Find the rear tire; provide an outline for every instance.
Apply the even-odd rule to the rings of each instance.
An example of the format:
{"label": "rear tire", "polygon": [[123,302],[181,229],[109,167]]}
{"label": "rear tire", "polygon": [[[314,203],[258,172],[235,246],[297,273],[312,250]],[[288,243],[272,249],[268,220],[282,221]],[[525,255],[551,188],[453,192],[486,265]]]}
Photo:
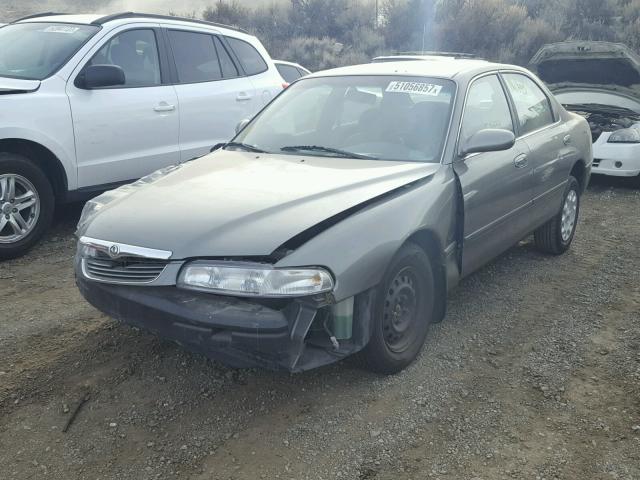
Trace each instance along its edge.
{"label": "rear tire", "polygon": [[0,259],[16,258],[24,254],[38,242],[50,226],[53,218],[55,198],[52,186],[42,170],[28,158],[17,154],[0,152]]}
{"label": "rear tire", "polygon": [[580,194],[581,190],[578,181],[572,176],[570,176],[563,196],[560,210],[558,214],[534,232],[534,237],[535,245],[540,251],[554,255],[559,255],[568,250],[574,237],[579,216],[580,204]]}
{"label": "rear tire", "polygon": [[430,260],[426,253],[416,245],[408,243],[399,250],[393,258],[377,291],[374,303],[371,339],[362,354],[362,362],[367,369],[377,373],[394,374],[404,369],[414,361],[420,352],[425,342],[429,327],[434,317],[435,293],[433,272]]}

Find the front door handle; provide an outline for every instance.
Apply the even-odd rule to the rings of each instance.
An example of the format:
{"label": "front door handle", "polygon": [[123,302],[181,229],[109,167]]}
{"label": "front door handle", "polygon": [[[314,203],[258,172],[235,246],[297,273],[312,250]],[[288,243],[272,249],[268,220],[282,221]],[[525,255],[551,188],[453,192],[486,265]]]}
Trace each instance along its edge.
{"label": "front door handle", "polygon": [[526,154],[522,154],[517,156],[514,160],[514,164],[516,168],[523,168],[527,166],[528,162],[528,158]]}
{"label": "front door handle", "polygon": [[564,135],[563,141],[564,145],[569,145],[571,142],[571,137],[570,135],[566,135],[565,137]]}
{"label": "front door handle", "polygon": [[166,112],[170,112],[175,110],[176,109],[175,105],[171,105],[165,102],[162,102],[155,107],[154,106],[154,111],[159,113]]}
{"label": "front door handle", "polygon": [[237,95],[236,100],[237,101],[241,102],[243,101],[247,101],[251,100],[252,96],[249,94],[245,92],[241,92]]}

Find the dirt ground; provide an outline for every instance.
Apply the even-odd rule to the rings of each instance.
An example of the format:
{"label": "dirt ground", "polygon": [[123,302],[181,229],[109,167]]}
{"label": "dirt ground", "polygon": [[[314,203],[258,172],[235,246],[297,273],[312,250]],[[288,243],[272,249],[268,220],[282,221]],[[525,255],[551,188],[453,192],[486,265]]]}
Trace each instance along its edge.
{"label": "dirt ground", "polygon": [[[596,180],[583,200],[581,221],[572,250],[560,258],[541,255],[526,241],[464,281],[450,297],[448,318],[433,328],[420,359],[402,374],[384,378],[363,371],[350,361],[295,376],[257,370],[231,370],[141,331],[116,324],[85,303],[75,287],[71,263],[75,246],[72,231],[81,206],[67,207],[44,243],[24,258],[0,264],[0,479],[145,479],[162,478],[214,479],[446,479],[479,480],[508,479],[640,479],[640,190],[625,181]],[[67,432],[62,431],[81,400],[85,401]]]}

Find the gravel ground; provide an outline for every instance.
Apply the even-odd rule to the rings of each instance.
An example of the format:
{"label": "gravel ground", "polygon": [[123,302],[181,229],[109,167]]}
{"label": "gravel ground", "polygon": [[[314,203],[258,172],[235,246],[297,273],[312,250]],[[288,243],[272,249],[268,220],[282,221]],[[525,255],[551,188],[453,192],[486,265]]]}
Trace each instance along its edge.
{"label": "gravel ground", "polygon": [[[71,261],[75,249],[72,232],[80,207],[67,208],[44,243],[25,258],[0,264],[0,477],[8,479],[146,479],[163,478],[214,479],[446,479],[479,480],[512,479],[640,479],[640,211],[640,191],[627,182],[596,179],[584,199],[581,221],[572,250],[560,258],[540,255],[527,240],[469,278],[450,297],[448,318],[433,328],[419,361],[399,375],[383,378],[363,371],[350,361],[295,376],[257,370],[231,370],[146,333],[112,322],[85,303],[75,289]],[[63,431],[77,406],[84,401],[73,424]]]}

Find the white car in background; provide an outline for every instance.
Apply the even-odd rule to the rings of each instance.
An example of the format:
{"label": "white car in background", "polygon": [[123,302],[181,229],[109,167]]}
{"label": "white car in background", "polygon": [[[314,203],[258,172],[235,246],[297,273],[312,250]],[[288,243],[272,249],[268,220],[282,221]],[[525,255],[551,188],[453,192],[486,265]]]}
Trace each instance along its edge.
{"label": "white car in background", "polygon": [[640,186],[640,57],[624,44],[594,41],[572,41],[544,45],[530,61],[532,68],[567,109],[583,116],[588,120],[592,134],[594,156],[592,173],[615,176],[636,177]]}
{"label": "white car in background", "polygon": [[35,244],[50,224],[56,203],[85,199],[120,184],[129,182],[161,168],[207,154],[215,144],[229,141],[235,134],[235,127],[243,119],[252,117],[283,89],[281,78],[270,56],[257,38],[237,29],[197,20],[130,12],[111,15],[34,15],[0,28],[0,258],[16,257]]}
{"label": "white car in background", "polygon": [[312,72],[307,69],[296,63],[279,60],[274,60],[274,65],[275,63],[277,69],[284,81],[287,86],[300,78],[310,74]]}

